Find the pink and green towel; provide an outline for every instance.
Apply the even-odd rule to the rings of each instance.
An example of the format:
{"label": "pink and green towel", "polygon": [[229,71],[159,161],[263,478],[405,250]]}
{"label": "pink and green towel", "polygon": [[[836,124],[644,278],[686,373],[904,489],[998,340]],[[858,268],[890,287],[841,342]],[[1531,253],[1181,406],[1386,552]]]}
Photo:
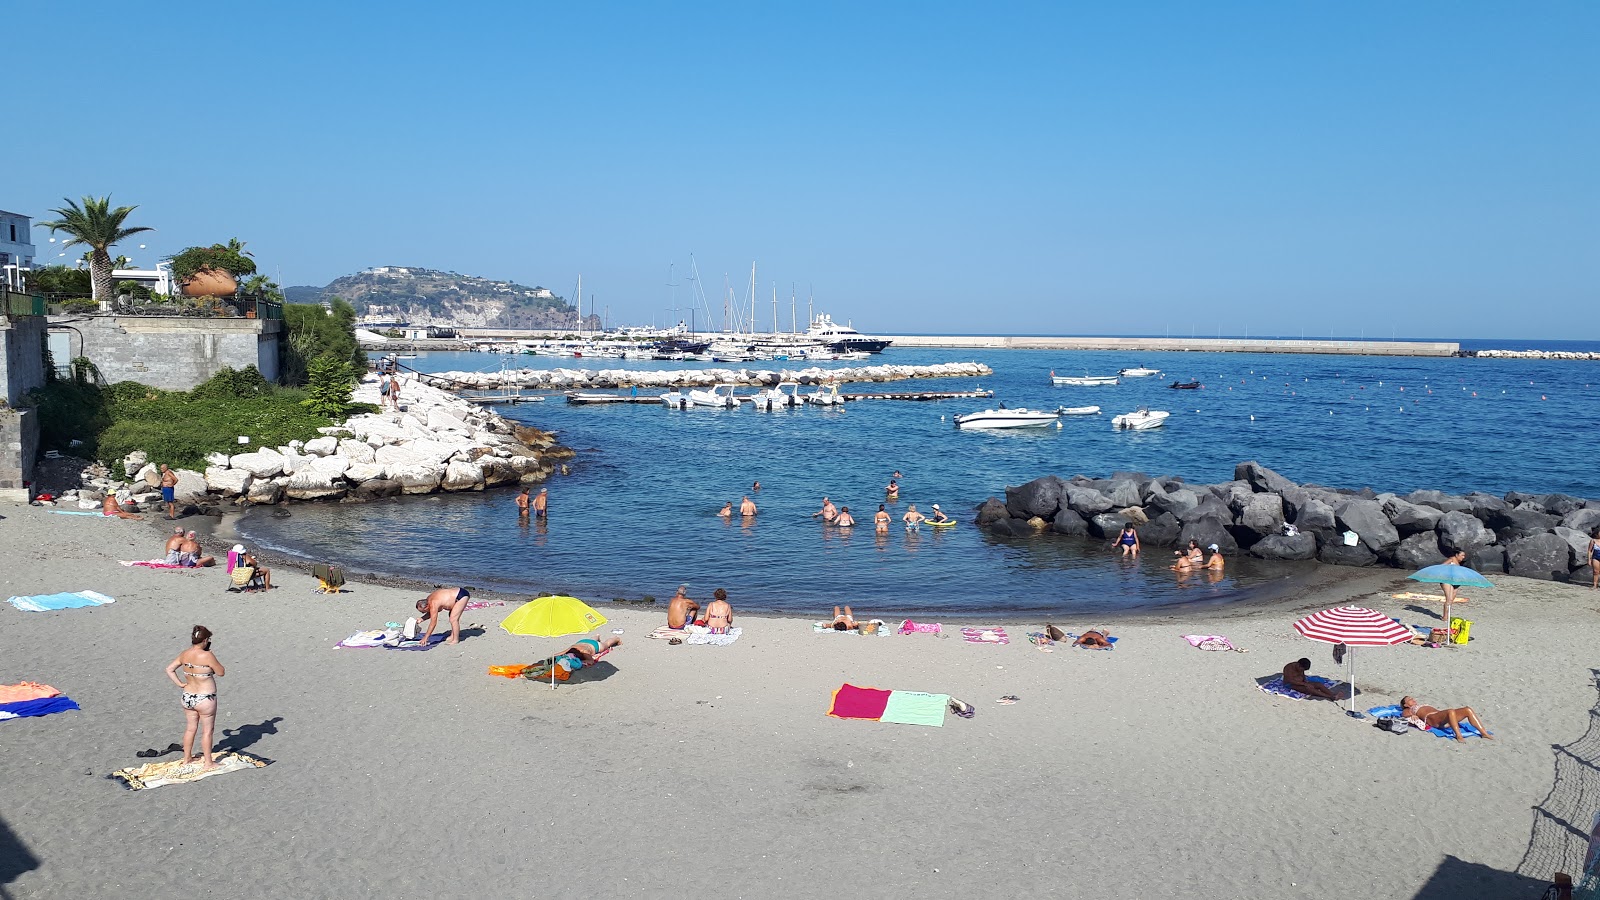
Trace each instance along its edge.
{"label": "pink and green towel", "polygon": [[901,724],[910,724],[942,727],[950,699],[949,695],[909,691],[895,691],[861,687],[846,683],[833,693],[832,703],[827,715],[844,719],[860,719]]}

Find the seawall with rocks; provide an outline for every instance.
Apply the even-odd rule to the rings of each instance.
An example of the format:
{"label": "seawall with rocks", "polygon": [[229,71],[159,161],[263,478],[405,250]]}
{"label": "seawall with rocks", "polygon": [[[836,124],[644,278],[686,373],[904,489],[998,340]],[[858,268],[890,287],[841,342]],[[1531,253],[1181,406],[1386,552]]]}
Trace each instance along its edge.
{"label": "seawall with rocks", "polygon": [[805,384],[832,382],[883,382],[927,378],[966,377],[985,377],[994,374],[989,366],[975,362],[956,362],[927,365],[882,365],[836,368],[810,367],[798,370],[763,370],[714,368],[664,371],[617,369],[520,369],[501,372],[453,372],[432,373],[422,377],[433,383],[465,389],[522,388],[562,390],[585,388],[616,388],[636,385],[645,388],[697,387],[728,383],[756,386],[772,386],[784,381],[796,381]]}
{"label": "seawall with rocks", "polygon": [[[575,454],[549,433],[519,425],[408,375],[401,378],[400,410],[352,416],[342,425],[321,428],[319,437],[234,454],[212,453],[204,472],[179,469],[176,495],[183,505],[205,510],[224,504],[272,504],[287,501],[365,501],[408,494],[477,491],[493,486],[542,481]],[[80,490],[63,492],[57,501],[97,510],[108,492],[143,510],[160,503],[159,470],[144,451],[135,451],[122,460],[128,479],[115,479],[110,468],[98,463],[83,470]],[[376,376],[369,375],[356,387],[352,400],[381,405]]]}
{"label": "seawall with rocks", "polygon": [[1268,560],[1311,560],[1340,565],[1415,569],[1442,562],[1447,552],[1466,551],[1466,565],[1477,570],[1548,580],[1589,580],[1587,543],[1600,525],[1600,501],[1559,494],[1533,495],[1513,491],[1501,496],[1478,492],[1459,496],[1423,489],[1406,495],[1300,485],[1253,461],[1238,464],[1234,480],[1217,484],[1187,484],[1180,477],[1153,478],[1141,473],[1118,472],[1107,478],[1045,476],[1005,491],[1005,500],[991,497],[978,507],[976,523],[993,534],[1020,535],[1044,532],[1110,542],[1128,522],[1134,524],[1144,545],[1171,548],[1195,539],[1203,548],[1216,543],[1225,555],[1241,552]]}
{"label": "seawall with rocks", "polygon": [[1462,351],[1461,355],[1479,358],[1519,359],[1599,361],[1600,361],[1600,352],[1570,351],[1511,350],[1487,349],[1488,350]]}

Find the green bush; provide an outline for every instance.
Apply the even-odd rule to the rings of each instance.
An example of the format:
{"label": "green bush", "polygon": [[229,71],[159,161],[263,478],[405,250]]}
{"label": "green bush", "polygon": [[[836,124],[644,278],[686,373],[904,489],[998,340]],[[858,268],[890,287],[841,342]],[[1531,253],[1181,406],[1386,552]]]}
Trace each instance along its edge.
{"label": "green bush", "polygon": [[281,344],[281,370],[284,383],[292,385],[303,385],[308,382],[311,362],[320,356],[328,355],[345,362],[357,372],[366,371],[367,360],[354,335],[355,310],[347,301],[334,298],[331,313],[319,304],[287,304],[283,309],[286,334]]}
{"label": "green bush", "polygon": [[300,404],[315,413],[331,417],[340,415],[348,406],[351,398],[353,375],[347,362],[329,355],[322,355],[310,362],[305,398]]}
{"label": "green bush", "polygon": [[256,263],[246,254],[222,244],[215,244],[209,247],[190,247],[169,258],[174,277],[180,282],[186,282],[201,270],[208,269],[225,271],[237,278],[252,275],[257,271]]}

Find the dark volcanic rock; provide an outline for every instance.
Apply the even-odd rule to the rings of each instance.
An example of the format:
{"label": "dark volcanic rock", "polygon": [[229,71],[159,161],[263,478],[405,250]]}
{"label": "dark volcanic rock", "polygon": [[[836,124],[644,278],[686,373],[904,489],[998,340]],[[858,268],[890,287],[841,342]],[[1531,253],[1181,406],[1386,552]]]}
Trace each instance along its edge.
{"label": "dark volcanic rock", "polygon": [[1293,482],[1253,460],[1236,465],[1234,479],[1248,482],[1254,491],[1279,493],[1298,486]]}
{"label": "dark volcanic rock", "polygon": [[1238,551],[1238,543],[1229,529],[1229,522],[1221,518],[1208,516],[1183,522],[1179,535],[1178,543],[1185,546],[1190,539],[1197,541],[1202,548],[1208,548],[1214,542],[1225,555]]}
{"label": "dark volcanic rock", "polygon": [[1539,501],[1546,511],[1558,516],[1565,516],[1575,510],[1583,507],[1584,500],[1564,494],[1555,493],[1542,496]]}
{"label": "dark volcanic rock", "polygon": [[1111,510],[1113,506],[1111,500],[1098,491],[1091,488],[1068,484],[1065,489],[1065,495],[1062,499],[1062,504],[1069,507],[1074,511],[1087,518]]}
{"label": "dark volcanic rock", "polygon": [[1278,534],[1265,536],[1249,548],[1250,555],[1269,560],[1312,560],[1317,554],[1317,543],[1314,534],[1302,532],[1292,536]]}
{"label": "dark volcanic rock", "polygon": [[1439,543],[1442,551],[1448,554],[1463,549],[1470,554],[1476,550],[1494,543],[1495,536],[1483,523],[1470,513],[1461,510],[1444,513],[1438,525]]}
{"label": "dark volcanic rock", "polygon": [[1295,522],[1298,516],[1300,508],[1312,497],[1311,493],[1300,487],[1294,486],[1279,492],[1283,502],[1283,510],[1286,521]]}
{"label": "dark volcanic rock", "polygon": [[[1199,497],[1194,491],[1183,487],[1164,488],[1163,492],[1158,494],[1153,492],[1150,505],[1160,512],[1169,513],[1181,518],[1184,513],[1198,505]],[[1600,511],[1596,511],[1599,518]]]}
{"label": "dark volcanic rock", "polygon": [[1140,543],[1158,547],[1170,547],[1177,544],[1181,530],[1181,524],[1175,515],[1169,513],[1161,513],[1139,529]]}
{"label": "dark volcanic rock", "polygon": [[1378,557],[1363,543],[1359,542],[1353,546],[1347,546],[1342,541],[1320,544],[1317,558],[1324,563],[1349,566],[1370,566],[1376,563]]}
{"label": "dark volcanic rock", "polygon": [[1057,534],[1085,537],[1088,533],[1088,526],[1086,520],[1071,509],[1064,507],[1058,511],[1051,524],[1051,530]]}
{"label": "dark volcanic rock", "polygon": [[994,536],[1012,536],[1031,533],[1031,530],[1024,520],[1007,517],[990,523],[984,527],[984,531]]}
{"label": "dark volcanic rock", "polygon": [[1581,532],[1587,535],[1593,535],[1596,528],[1600,528],[1600,508],[1586,507],[1565,514],[1560,521],[1561,525]]}
{"label": "dark volcanic rock", "polygon": [[1411,535],[1403,539],[1393,550],[1389,560],[1392,565],[1405,569],[1418,569],[1443,562],[1444,557],[1439,549],[1437,535],[1431,531]]}
{"label": "dark volcanic rock", "polygon": [[1104,492],[1115,508],[1135,507],[1141,504],[1141,493],[1138,483],[1130,479],[1114,479]]}
{"label": "dark volcanic rock", "polygon": [[1482,520],[1487,521],[1492,513],[1506,510],[1511,506],[1502,498],[1481,492],[1474,492],[1469,494],[1464,498],[1471,506],[1472,514]]}
{"label": "dark volcanic rock", "polygon": [[1239,525],[1255,535],[1255,539],[1280,533],[1284,522],[1282,497],[1273,493],[1254,494],[1251,500],[1240,513]]}
{"label": "dark volcanic rock", "polygon": [[1091,536],[1105,540],[1109,540],[1116,537],[1127,523],[1127,519],[1118,513],[1100,513],[1090,518],[1088,522],[1088,529]]}
{"label": "dark volcanic rock", "polygon": [[1232,481],[1214,485],[1210,490],[1227,506],[1232,516],[1236,518],[1255,495],[1248,482],[1240,481]]}
{"label": "dark volcanic rock", "polygon": [[1400,539],[1399,532],[1384,514],[1377,500],[1352,498],[1336,507],[1335,512],[1339,525],[1358,534],[1362,543],[1375,554],[1381,553],[1397,544]]}
{"label": "dark volcanic rock", "polygon": [[1562,538],[1568,544],[1570,551],[1568,562],[1569,570],[1588,570],[1588,544],[1590,537],[1582,532],[1562,526],[1558,526],[1552,530],[1555,535]]}
{"label": "dark volcanic rock", "polygon": [[1532,503],[1507,510],[1492,513],[1487,524],[1496,531],[1499,543],[1507,545],[1525,536],[1547,532],[1560,523],[1560,518],[1544,512],[1531,509]]}
{"label": "dark volcanic rock", "polygon": [[1434,490],[1419,490],[1412,493],[1405,498],[1411,503],[1434,507],[1442,512],[1461,511],[1471,511],[1471,504],[1463,498]]}
{"label": "dark volcanic rock", "polygon": [[1299,530],[1316,535],[1319,545],[1339,541],[1339,529],[1334,511],[1328,504],[1314,497],[1303,504],[1294,523]]}
{"label": "dark volcanic rock", "polygon": [[1007,488],[1005,506],[1012,516],[1025,519],[1037,516],[1048,519],[1054,516],[1061,504],[1065,485],[1057,476],[1046,476],[1033,480],[1015,488]]}
{"label": "dark volcanic rock", "polygon": [[1544,580],[1568,580],[1570,549],[1566,540],[1552,533],[1526,535],[1507,546],[1505,553],[1508,572],[1513,575]]}
{"label": "dark volcanic rock", "polygon": [[977,511],[976,522],[979,526],[986,526],[996,521],[1011,517],[1006,504],[994,497],[990,497],[980,505]]}
{"label": "dark volcanic rock", "polygon": [[1401,535],[1405,536],[1434,531],[1443,515],[1442,511],[1434,507],[1410,502],[1395,497],[1384,504],[1383,510]]}
{"label": "dark volcanic rock", "polygon": [[1505,549],[1498,545],[1491,545],[1477,548],[1469,552],[1465,562],[1468,567],[1483,573],[1502,573],[1506,571]]}
{"label": "dark volcanic rock", "polygon": [[1225,524],[1231,524],[1233,520],[1233,511],[1215,495],[1209,493],[1204,495],[1196,506],[1176,514],[1181,522],[1186,523],[1204,518],[1215,518],[1220,520]]}

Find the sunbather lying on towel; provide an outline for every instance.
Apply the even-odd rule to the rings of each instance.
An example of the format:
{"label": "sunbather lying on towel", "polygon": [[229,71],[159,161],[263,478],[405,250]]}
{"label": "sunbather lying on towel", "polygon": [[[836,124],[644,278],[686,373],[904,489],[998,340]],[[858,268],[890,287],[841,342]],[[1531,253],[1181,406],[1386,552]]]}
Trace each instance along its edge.
{"label": "sunbather lying on towel", "polygon": [[1493,739],[1470,707],[1443,709],[1422,705],[1412,697],[1407,696],[1402,699],[1401,706],[1402,715],[1407,721],[1426,729],[1449,727],[1457,741],[1464,741],[1459,722],[1465,718],[1486,739]]}
{"label": "sunbather lying on towel", "polygon": [[841,614],[841,609],[837,604],[834,608],[834,617],[830,627],[838,631],[857,630],[858,624],[849,605],[845,605]]}
{"label": "sunbather lying on towel", "polygon": [[1307,695],[1332,700],[1338,699],[1333,692],[1321,684],[1310,680],[1306,677],[1311,665],[1309,658],[1301,658],[1286,665],[1283,670],[1282,675],[1283,681],[1286,686],[1294,690]]}
{"label": "sunbather lying on towel", "polygon": [[1073,641],[1073,646],[1091,649],[1112,649],[1111,636],[1108,628],[1102,626],[1096,629],[1087,630]]}
{"label": "sunbather lying on towel", "polygon": [[621,638],[609,637],[602,641],[586,638],[577,642],[566,650],[547,661],[528,666],[520,674],[525,678],[536,680],[553,677],[557,680],[567,681],[572,673],[594,663],[608,652],[622,643]]}

